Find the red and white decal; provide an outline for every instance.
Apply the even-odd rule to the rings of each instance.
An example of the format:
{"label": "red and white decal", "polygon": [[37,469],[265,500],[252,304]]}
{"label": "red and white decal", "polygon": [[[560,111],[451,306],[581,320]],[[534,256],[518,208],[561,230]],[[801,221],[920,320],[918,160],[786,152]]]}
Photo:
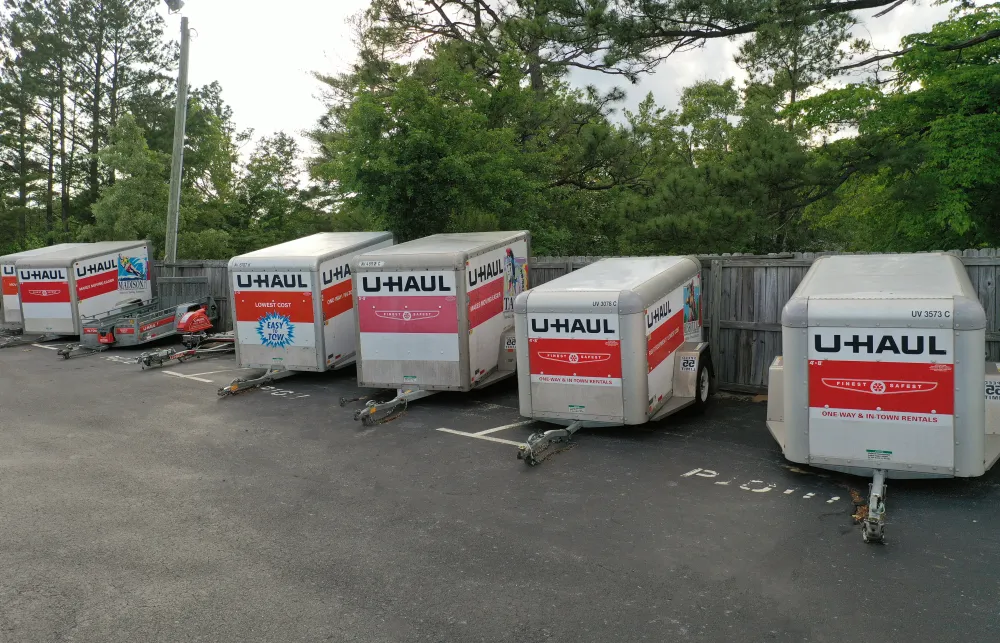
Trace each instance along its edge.
{"label": "red and white decal", "polygon": [[324,320],[330,320],[353,309],[352,286],[352,281],[349,277],[341,282],[324,288],[322,292],[323,300],[323,314]]}
{"label": "red and white decal", "polygon": [[116,266],[110,271],[91,275],[81,278],[77,277],[76,284],[77,296],[78,300],[82,302],[108,293],[118,293],[118,271]]}
{"label": "red and white decal", "polygon": [[311,292],[241,291],[234,294],[236,317],[237,322],[250,322],[255,323],[264,316],[270,313],[274,313],[287,317],[292,323],[312,323],[314,319],[314,310]]}
{"label": "red and white decal", "polygon": [[465,275],[468,299],[470,379],[473,384],[490,373],[497,367],[499,356],[497,349],[503,332],[513,326],[513,300],[527,287],[527,242],[521,239],[471,258],[466,262]]}
{"label": "red and white decal", "polygon": [[469,320],[470,328],[475,328],[498,315],[502,315],[504,311],[504,254],[502,250],[497,250],[474,258],[466,264],[466,276],[469,299]]}
{"label": "red and white decal", "polygon": [[686,324],[687,308],[684,294],[689,291],[689,287],[685,286],[672,291],[645,310],[645,322],[647,346],[647,359],[648,399],[647,412],[651,414],[668,398],[673,386],[675,354],[686,339]]}
{"label": "red and white decal", "polygon": [[21,288],[21,298],[23,303],[41,303],[45,304],[62,303],[70,303],[70,294],[68,282],[25,282]]}
{"label": "red and white decal", "polygon": [[531,382],[598,386],[621,386],[622,364],[618,315],[588,314],[528,314],[528,344]]}
{"label": "red and white decal", "polygon": [[20,322],[21,320],[18,284],[16,269],[13,264],[0,264],[0,302],[2,302],[2,311],[5,322]]}
{"label": "red and white decal", "polygon": [[123,299],[149,301],[152,297],[151,283],[149,275],[148,249],[144,247],[138,247],[114,253],[75,262],[71,268],[75,286],[77,312],[80,317],[96,315],[116,308]]}
{"label": "red and white decal", "polygon": [[458,361],[458,304],[456,296],[456,276],[454,272],[422,271],[418,272],[382,272],[360,273],[354,277],[358,297],[357,318],[361,341],[361,357],[371,359],[396,359],[402,361]]}
{"label": "red and white decal", "polygon": [[20,299],[22,306],[22,315],[26,329],[46,329],[69,333],[73,331],[72,324],[73,315],[68,274],[64,268],[46,268],[42,269],[22,268],[18,271]]}
{"label": "red and white decal", "polygon": [[[140,326],[139,331],[140,333],[144,333],[151,330],[164,326],[171,324],[175,321],[176,317],[175,316],[171,316],[166,318],[162,319],[146,324]],[[194,312],[189,314],[195,314]]]}
{"label": "red and white decal", "polygon": [[917,422],[931,424],[951,423],[954,407],[953,333],[949,330],[933,329],[888,329],[810,328],[809,333],[809,403],[812,418],[877,422]]}

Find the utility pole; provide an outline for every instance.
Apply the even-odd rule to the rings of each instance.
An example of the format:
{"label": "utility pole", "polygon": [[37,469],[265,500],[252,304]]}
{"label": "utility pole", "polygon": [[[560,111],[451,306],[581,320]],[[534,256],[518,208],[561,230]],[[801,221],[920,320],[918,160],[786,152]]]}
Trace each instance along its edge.
{"label": "utility pole", "polygon": [[165,263],[168,265],[176,263],[181,185],[185,139],[186,113],[188,88],[188,66],[190,35],[187,17],[181,17],[181,42],[174,132],[167,220]]}

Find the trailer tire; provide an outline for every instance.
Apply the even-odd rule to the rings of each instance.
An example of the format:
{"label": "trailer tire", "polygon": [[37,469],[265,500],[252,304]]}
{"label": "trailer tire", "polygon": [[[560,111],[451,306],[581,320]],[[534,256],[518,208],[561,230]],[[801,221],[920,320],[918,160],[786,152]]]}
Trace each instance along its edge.
{"label": "trailer tire", "polygon": [[695,399],[694,405],[696,412],[703,413],[706,408],[712,392],[712,384],[713,370],[710,360],[706,357],[699,361],[696,384]]}

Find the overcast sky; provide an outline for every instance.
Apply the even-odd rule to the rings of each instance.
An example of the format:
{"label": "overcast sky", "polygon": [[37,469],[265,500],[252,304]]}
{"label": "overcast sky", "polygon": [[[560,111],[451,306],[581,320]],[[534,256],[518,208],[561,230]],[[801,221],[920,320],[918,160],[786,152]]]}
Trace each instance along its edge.
{"label": "overcast sky", "polygon": [[[318,98],[320,86],[309,74],[313,71],[332,74],[345,70],[355,56],[351,30],[345,19],[366,7],[369,0],[188,0],[183,10],[195,31],[191,49],[190,80],[195,87],[216,80],[223,86],[223,97],[232,106],[238,127],[254,129],[255,138],[282,130],[298,136],[314,124],[324,109]],[[633,108],[650,90],[660,104],[675,107],[682,88],[700,80],[727,78],[741,73],[731,59],[740,44],[728,41],[713,41],[704,48],[675,56],[660,66],[656,73],[635,86],[625,86],[628,96],[625,107]],[[894,48],[902,35],[926,29],[947,16],[947,7],[931,6],[931,0],[919,0],[903,5],[881,19],[865,19],[865,25],[878,47]],[[573,78],[582,83],[594,83],[604,87],[628,85],[623,79],[591,76]],[[166,15],[165,4],[162,8],[170,33],[179,32],[179,15]]]}

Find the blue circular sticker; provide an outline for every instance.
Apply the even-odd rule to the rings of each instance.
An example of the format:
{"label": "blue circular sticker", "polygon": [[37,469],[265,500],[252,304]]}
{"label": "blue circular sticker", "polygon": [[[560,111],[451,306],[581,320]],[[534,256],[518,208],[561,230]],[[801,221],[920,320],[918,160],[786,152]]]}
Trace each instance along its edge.
{"label": "blue circular sticker", "polygon": [[262,345],[271,348],[283,348],[291,345],[294,341],[294,326],[289,317],[275,313],[270,313],[258,320],[257,332],[260,338]]}

